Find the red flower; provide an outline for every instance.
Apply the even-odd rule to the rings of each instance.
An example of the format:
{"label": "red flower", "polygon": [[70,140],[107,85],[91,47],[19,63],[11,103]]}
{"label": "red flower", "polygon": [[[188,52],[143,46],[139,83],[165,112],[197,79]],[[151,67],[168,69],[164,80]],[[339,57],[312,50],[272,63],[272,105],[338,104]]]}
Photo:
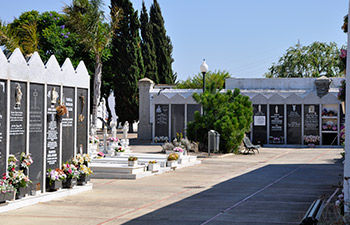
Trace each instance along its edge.
{"label": "red flower", "polygon": [[14,166],[13,168],[11,168],[12,171],[16,171],[15,170]]}

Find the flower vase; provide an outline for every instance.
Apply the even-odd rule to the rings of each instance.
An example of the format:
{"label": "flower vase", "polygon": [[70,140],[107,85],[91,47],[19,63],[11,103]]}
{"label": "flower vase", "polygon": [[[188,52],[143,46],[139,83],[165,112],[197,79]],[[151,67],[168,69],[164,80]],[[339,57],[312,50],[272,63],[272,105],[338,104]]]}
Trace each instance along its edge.
{"label": "flower vase", "polygon": [[11,201],[15,200],[16,192],[15,190],[10,192],[5,193],[6,200]]}
{"label": "flower vase", "polygon": [[154,164],[149,164],[148,167],[148,171],[156,172],[160,170],[160,164],[156,163]]}
{"label": "flower vase", "polygon": [[135,161],[128,161],[128,166],[130,166],[134,167],[138,165],[138,161],[137,160]]}
{"label": "flower vase", "polygon": [[46,190],[49,191],[56,191],[61,188],[62,188],[62,180],[51,181],[51,184],[49,179],[48,178],[46,181]]}
{"label": "flower vase", "polygon": [[167,167],[176,168],[177,166],[177,161],[173,160],[171,161],[167,161]]}
{"label": "flower vase", "polygon": [[8,193],[0,193],[0,205],[6,202],[7,198],[6,200],[6,194]]}
{"label": "flower vase", "polygon": [[19,187],[17,190],[16,188],[16,192],[15,199],[21,199],[27,195],[28,195],[29,191],[29,188],[27,187]]}
{"label": "flower vase", "polygon": [[83,185],[87,184],[88,181],[90,181],[90,177],[85,174],[81,174],[77,181],[78,186],[79,185]]}
{"label": "flower vase", "polygon": [[66,179],[62,182],[63,188],[72,188],[77,185],[77,178],[68,178]]}

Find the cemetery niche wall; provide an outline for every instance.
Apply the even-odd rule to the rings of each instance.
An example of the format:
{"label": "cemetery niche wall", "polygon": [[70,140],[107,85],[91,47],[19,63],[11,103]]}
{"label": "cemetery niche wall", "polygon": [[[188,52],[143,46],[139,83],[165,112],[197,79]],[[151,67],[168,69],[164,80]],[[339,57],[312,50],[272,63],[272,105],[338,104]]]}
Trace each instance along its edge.
{"label": "cemetery niche wall", "polygon": [[[36,51],[27,61],[18,48],[7,58],[0,50],[0,106],[0,152],[0,173],[6,172],[8,155],[13,154],[19,159],[22,152],[31,154],[34,162],[26,172],[32,182],[30,189],[45,192],[46,176],[46,170],[60,168],[62,163],[74,157],[79,152],[78,145],[83,147],[85,153],[88,140],[88,136],[89,88],[89,75],[83,61],[75,69],[68,58],[61,67],[53,55],[45,65]],[[84,126],[78,126],[78,121],[84,122]],[[83,96],[84,104],[82,104],[81,96]]]}
{"label": "cemetery niche wall", "polygon": [[[251,126],[251,131],[247,134],[254,144],[269,145],[285,145],[298,146],[309,145],[340,146],[341,142],[340,135],[341,128],[344,123],[344,114],[341,109],[341,102],[337,99],[340,83],[344,78],[338,77],[330,79],[324,76],[318,78],[279,78],[275,79],[259,78],[234,78],[226,79],[225,87],[232,90],[236,88],[240,89],[242,95],[248,96],[252,102],[253,108],[253,122]],[[155,85],[150,79],[145,78],[139,81],[139,116],[140,120],[138,131],[139,138],[152,140],[158,142],[160,138],[169,140],[175,137],[177,132],[186,135],[187,122],[192,121],[195,110],[201,112],[201,106],[197,104],[192,97],[194,92],[201,93],[201,89],[173,89],[169,87]],[[326,83],[328,89],[318,87],[320,83]]]}

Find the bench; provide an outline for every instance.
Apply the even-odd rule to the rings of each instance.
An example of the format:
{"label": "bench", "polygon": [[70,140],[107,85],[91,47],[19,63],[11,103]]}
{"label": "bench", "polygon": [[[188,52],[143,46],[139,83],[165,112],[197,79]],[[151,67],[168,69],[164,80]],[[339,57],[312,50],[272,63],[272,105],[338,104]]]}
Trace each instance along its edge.
{"label": "bench", "polygon": [[322,198],[315,200],[309,208],[305,215],[300,223],[300,225],[316,225],[318,222],[321,216],[324,206],[324,202]]}
{"label": "bench", "polygon": [[249,152],[253,152],[254,155],[255,153],[255,149],[259,154],[259,148],[262,146],[258,145],[253,145],[250,140],[249,138],[245,137],[244,136],[243,141],[245,149],[243,152],[243,154],[249,154]]}

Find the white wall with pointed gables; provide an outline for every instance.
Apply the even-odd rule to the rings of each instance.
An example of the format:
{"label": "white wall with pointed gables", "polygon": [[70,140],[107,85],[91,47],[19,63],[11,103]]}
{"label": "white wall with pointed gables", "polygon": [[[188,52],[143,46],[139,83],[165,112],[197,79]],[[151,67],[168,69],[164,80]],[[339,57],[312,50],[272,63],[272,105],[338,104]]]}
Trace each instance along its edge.
{"label": "white wall with pointed gables", "polygon": [[35,83],[46,83],[54,85],[61,85],[82,88],[89,88],[89,84],[90,78],[84,62],[82,60],[76,68],[74,68],[69,58],[66,59],[62,66],[60,66],[55,56],[53,54],[45,64],[44,63],[36,51],[27,62],[20,50],[18,48],[10,55],[7,59],[2,50],[0,50],[0,79],[8,79],[22,81],[27,81]]}

